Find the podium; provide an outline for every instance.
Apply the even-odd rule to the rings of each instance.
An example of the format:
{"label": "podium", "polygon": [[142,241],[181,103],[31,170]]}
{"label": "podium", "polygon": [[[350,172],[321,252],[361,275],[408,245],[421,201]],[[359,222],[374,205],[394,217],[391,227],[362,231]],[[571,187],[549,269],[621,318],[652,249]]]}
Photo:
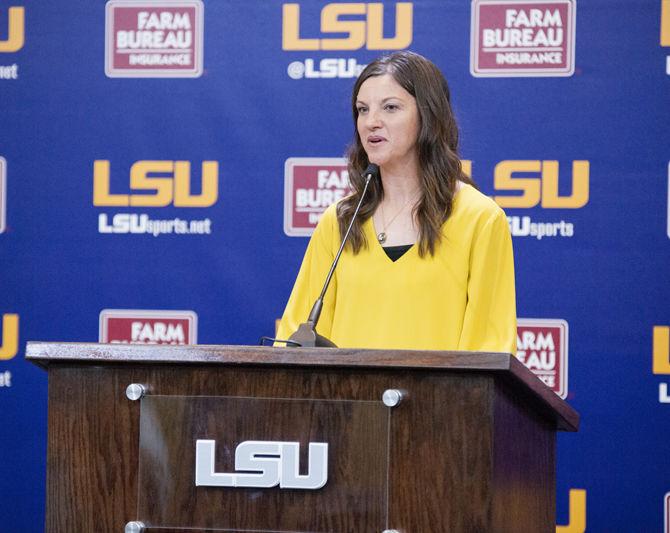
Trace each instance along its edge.
{"label": "podium", "polygon": [[233,531],[322,533],[555,532],[555,431],[577,431],[580,416],[511,355],[498,353],[227,346],[166,346],[29,342],[25,358],[47,369],[49,387],[46,532],[188,532]]}

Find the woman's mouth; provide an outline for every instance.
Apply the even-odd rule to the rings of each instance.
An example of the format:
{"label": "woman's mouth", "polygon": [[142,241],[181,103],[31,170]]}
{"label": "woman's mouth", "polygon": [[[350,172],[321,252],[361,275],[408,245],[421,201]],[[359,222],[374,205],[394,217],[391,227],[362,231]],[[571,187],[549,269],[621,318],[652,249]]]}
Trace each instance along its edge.
{"label": "woman's mouth", "polygon": [[387,140],[386,139],[380,136],[369,136],[367,139],[368,143],[373,146],[377,146],[383,142]]}

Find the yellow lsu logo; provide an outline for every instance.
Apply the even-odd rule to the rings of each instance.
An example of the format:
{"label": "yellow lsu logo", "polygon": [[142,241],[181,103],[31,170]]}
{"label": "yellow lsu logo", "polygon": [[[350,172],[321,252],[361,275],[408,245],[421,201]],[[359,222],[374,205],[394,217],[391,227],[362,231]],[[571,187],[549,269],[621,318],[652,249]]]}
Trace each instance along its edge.
{"label": "yellow lsu logo", "polygon": [[19,314],[4,314],[2,318],[2,343],[0,346],[0,360],[8,360],[13,358],[18,352],[19,330]]}
{"label": "yellow lsu logo", "polygon": [[670,47],[670,0],[662,0],[661,9],[661,36],[660,40],[661,46]]}
{"label": "yellow lsu logo", "polygon": [[[401,2],[395,4],[395,14],[396,26],[394,36],[385,38],[383,25],[384,15],[384,3],[329,3],[321,10],[321,25],[320,30],[322,34],[346,34],[348,37],[314,38],[300,38],[300,4],[294,3],[283,4],[282,35],[282,49],[290,51],[339,50],[357,50],[365,47],[370,50],[391,50],[407,48],[411,43],[413,38],[413,3]],[[342,19],[342,17],[363,16],[364,20]]]}
{"label": "yellow lsu logo", "polygon": [[654,374],[670,375],[670,326],[654,326],[653,331],[653,365],[652,369]]}
{"label": "yellow lsu logo", "polygon": [[8,37],[6,40],[0,41],[0,52],[12,53],[21,49],[24,45],[25,21],[25,7],[9,7],[8,12]]}
{"label": "yellow lsu logo", "polygon": [[586,491],[582,489],[569,489],[569,523],[566,525],[557,525],[556,529],[556,533],[584,533],[586,530]]}
{"label": "yellow lsu logo", "polygon": [[[539,204],[544,208],[578,209],[587,204],[589,199],[589,180],[590,168],[589,161],[575,160],[572,165],[572,179],[571,194],[567,196],[559,196],[559,162],[554,160],[505,160],[497,164],[494,171],[494,187],[496,192],[505,191],[518,191],[522,194],[510,195],[494,195],[493,199],[503,208],[532,208]],[[463,161],[463,171],[471,177],[471,161]],[[521,177],[514,174],[540,174],[536,177]]]}
{"label": "yellow lsu logo", "polygon": [[193,207],[202,208],[212,206],[218,199],[218,161],[203,161],[202,165],[200,194],[191,194],[191,164],[187,161],[144,160],[135,162],[130,169],[130,189],[134,191],[155,191],[151,194],[111,194],[110,189],[110,162],[106,160],[95,160],[94,167],[93,205],[98,206],[120,206],[163,207],[171,204],[177,207]]}

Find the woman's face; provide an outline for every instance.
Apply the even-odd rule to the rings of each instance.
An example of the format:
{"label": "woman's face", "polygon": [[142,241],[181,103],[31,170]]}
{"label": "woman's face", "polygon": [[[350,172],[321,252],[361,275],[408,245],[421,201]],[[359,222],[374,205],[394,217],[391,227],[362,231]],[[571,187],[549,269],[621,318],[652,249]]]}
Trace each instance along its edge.
{"label": "woman's face", "polygon": [[370,162],[383,167],[404,167],[408,165],[416,165],[416,142],[418,137],[420,120],[415,98],[399,85],[390,74],[368,78],[361,86],[357,96],[356,106],[358,111],[357,130]]}

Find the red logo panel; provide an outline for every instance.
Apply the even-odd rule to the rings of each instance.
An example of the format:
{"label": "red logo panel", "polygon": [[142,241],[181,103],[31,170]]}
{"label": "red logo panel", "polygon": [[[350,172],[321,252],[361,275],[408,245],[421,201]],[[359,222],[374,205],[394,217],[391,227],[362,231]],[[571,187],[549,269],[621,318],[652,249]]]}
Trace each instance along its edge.
{"label": "red logo panel", "polygon": [[163,344],[180,345],[197,343],[197,314],[192,311],[123,310],[106,309],[100,313],[100,319],[99,342],[106,343],[155,344]]}
{"label": "red logo panel", "polygon": [[499,76],[503,77],[520,76],[571,76],[574,72],[575,38],[575,16],[576,10],[574,0],[547,0],[543,1],[519,0],[474,0],[472,4],[471,23],[471,72],[473,76]]}
{"label": "red logo panel", "polygon": [[105,70],[108,77],[198,77],[202,74],[203,56],[203,3],[199,0],[149,2],[137,0],[110,0],[106,5]]}
{"label": "red logo panel", "polygon": [[568,391],[567,377],[568,367],[568,324],[562,319],[517,319],[517,358],[524,364],[561,398],[565,399]]}
{"label": "red logo panel", "polygon": [[319,219],[327,207],[349,194],[351,190],[349,185],[346,158],[287,158],[285,165],[284,229],[285,233],[290,236],[309,236],[313,231]]}

